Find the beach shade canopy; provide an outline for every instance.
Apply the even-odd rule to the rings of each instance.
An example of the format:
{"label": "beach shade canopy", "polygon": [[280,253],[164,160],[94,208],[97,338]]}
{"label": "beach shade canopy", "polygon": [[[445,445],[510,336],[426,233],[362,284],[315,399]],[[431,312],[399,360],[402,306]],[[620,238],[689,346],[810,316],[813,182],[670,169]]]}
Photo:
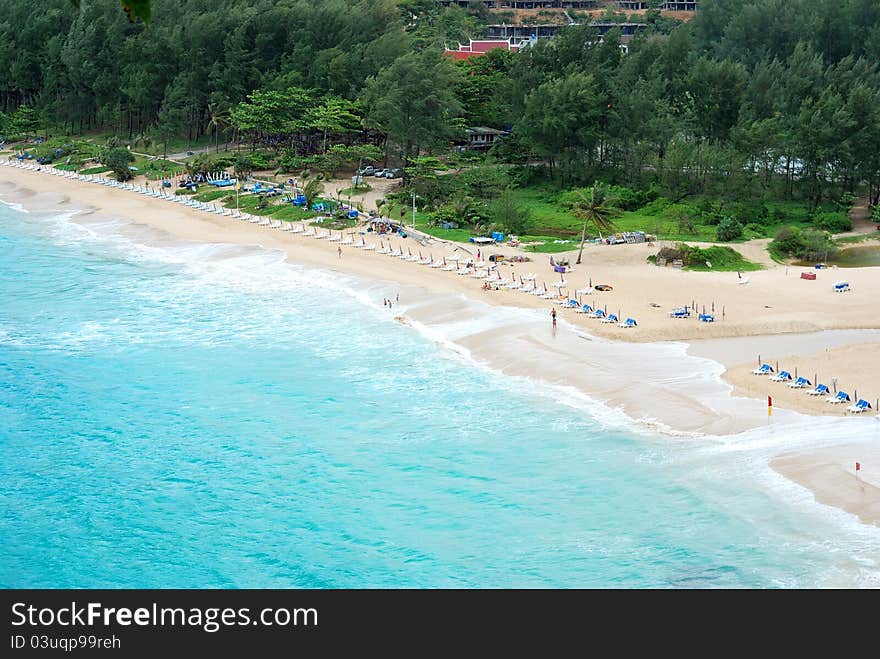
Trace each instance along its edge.
{"label": "beach shade canopy", "polygon": [[559,288],[563,287],[567,285],[567,282],[563,280],[562,280],[555,282],[554,285]]}

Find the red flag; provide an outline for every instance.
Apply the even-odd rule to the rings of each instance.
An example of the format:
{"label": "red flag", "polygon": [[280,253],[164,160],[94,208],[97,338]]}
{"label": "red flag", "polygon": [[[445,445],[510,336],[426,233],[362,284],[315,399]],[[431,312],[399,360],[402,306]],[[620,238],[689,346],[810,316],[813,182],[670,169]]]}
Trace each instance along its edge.
{"label": "red flag", "polygon": [[768,407],[772,407],[772,397],[770,396],[768,396]]}
{"label": "red flag", "polygon": [[858,462],[856,462],[855,465],[856,471],[859,471],[861,467],[860,463]]}

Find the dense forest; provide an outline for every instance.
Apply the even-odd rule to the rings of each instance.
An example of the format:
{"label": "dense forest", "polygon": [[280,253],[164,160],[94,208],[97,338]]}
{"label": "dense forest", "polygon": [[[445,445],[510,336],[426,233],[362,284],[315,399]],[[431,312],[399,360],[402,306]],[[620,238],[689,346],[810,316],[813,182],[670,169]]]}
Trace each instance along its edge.
{"label": "dense forest", "polygon": [[705,0],[692,22],[674,25],[667,20],[634,38],[624,54],[613,30],[602,39],[590,26],[574,26],[519,53],[495,53],[456,64],[441,56],[441,46],[479,24],[486,9],[442,9],[429,0],[153,0],[151,22],[127,21],[117,0],[82,0],[78,11],[69,0],[0,0],[0,123],[4,133],[50,126],[69,135],[98,129],[129,137],[147,132],[159,140],[179,135],[193,140],[206,133],[299,152],[328,150],[335,141],[358,142],[380,135],[394,155],[409,163],[423,153],[440,153],[471,124],[513,129],[491,155],[503,162],[544,162],[552,178],[564,188],[588,183],[597,177],[638,188],[659,185],[670,199],[705,193],[747,198],[767,192],[803,196],[817,205],[868,185],[875,204],[880,190],[880,5],[874,0]]}

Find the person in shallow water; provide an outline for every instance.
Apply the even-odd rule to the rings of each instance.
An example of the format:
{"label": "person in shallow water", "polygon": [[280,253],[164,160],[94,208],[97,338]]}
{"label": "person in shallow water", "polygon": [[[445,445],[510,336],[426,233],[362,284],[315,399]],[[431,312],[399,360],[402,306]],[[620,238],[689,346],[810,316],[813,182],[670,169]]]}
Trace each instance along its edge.
{"label": "person in shallow water", "polygon": [[555,307],[551,308],[551,312],[552,324],[553,327],[556,327],[557,323],[557,312]]}

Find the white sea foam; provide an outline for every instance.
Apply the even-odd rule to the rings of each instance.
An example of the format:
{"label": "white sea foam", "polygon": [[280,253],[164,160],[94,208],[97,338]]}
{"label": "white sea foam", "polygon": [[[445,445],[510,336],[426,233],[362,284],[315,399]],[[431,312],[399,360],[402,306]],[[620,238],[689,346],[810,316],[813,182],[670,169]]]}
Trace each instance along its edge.
{"label": "white sea foam", "polygon": [[0,195],[0,203],[16,211],[23,213],[30,213],[25,207],[18,203],[5,200]]}

